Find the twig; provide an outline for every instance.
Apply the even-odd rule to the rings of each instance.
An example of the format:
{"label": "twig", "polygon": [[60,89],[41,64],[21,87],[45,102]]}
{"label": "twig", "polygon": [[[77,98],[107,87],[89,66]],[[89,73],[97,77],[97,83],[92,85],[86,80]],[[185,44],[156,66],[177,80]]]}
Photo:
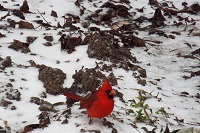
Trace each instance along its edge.
{"label": "twig", "polygon": [[186,19],[185,22],[185,27],[183,31],[186,31],[188,26],[187,23]]}
{"label": "twig", "polygon": [[10,16],[10,12],[9,11],[6,15],[1,17],[0,20],[2,20],[6,18],[8,16]]}
{"label": "twig", "polygon": [[37,10],[38,12],[45,21],[50,25],[51,25],[43,16],[40,12],[41,11]]}

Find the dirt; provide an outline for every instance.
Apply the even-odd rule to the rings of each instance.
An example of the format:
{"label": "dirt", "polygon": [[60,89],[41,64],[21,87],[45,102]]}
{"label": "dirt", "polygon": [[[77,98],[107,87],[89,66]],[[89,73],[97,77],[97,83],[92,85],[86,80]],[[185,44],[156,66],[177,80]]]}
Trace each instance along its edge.
{"label": "dirt", "polygon": [[42,81],[44,84],[44,88],[46,88],[46,92],[53,95],[61,94],[63,92],[63,88],[62,86],[64,82],[64,81],[66,78],[66,74],[61,70],[57,68],[48,67],[43,65],[42,66],[38,66],[39,68],[39,72],[38,79]]}
{"label": "dirt", "polygon": [[88,48],[87,52],[89,57],[91,58],[95,58],[99,60],[107,61],[111,61],[112,63],[116,64],[120,67],[127,69],[128,69],[129,65],[129,64],[138,62],[137,61],[137,60],[131,53],[129,49],[124,47],[120,47],[117,41],[117,40],[114,39],[113,35],[110,34],[106,32],[99,32],[101,33],[96,33],[88,35],[87,38],[89,38],[88,41]]}

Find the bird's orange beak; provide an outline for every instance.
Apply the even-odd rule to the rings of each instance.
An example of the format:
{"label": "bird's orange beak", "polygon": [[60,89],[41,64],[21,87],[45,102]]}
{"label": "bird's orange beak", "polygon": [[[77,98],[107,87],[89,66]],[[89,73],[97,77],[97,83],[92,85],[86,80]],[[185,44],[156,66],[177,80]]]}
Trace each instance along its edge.
{"label": "bird's orange beak", "polygon": [[110,95],[116,95],[116,92],[113,90],[111,90],[109,94]]}

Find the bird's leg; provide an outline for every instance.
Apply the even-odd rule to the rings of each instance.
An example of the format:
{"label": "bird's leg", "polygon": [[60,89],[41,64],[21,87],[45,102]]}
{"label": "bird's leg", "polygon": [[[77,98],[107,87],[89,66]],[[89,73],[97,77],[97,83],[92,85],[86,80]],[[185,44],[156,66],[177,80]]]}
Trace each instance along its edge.
{"label": "bird's leg", "polygon": [[92,118],[90,116],[89,123],[87,124],[91,125],[92,123]]}

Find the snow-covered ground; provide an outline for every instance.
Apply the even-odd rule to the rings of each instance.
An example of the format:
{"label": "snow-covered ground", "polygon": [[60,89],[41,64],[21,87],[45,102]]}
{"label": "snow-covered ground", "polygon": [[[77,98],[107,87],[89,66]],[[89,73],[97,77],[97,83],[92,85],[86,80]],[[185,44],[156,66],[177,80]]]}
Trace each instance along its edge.
{"label": "snow-covered ground", "polygon": [[[196,25],[191,24],[178,26],[172,26],[173,22],[179,20],[176,15],[166,19],[165,23],[167,26],[157,28],[163,31],[169,36],[174,31],[181,33],[178,35],[174,34],[174,39],[154,34],[150,35],[144,30],[138,31],[137,37],[147,40],[157,40],[163,42],[158,44],[146,42],[146,47],[135,47],[130,49],[131,53],[136,57],[139,63],[135,63],[145,69],[147,74],[145,86],[139,84],[134,76],[134,72],[130,70],[128,71],[121,68],[113,68],[112,72],[118,78],[118,85],[112,87],[123,94],[123,98],[125,102],[120,101],[118,97],[115,98],[115,107],[111,115],[105,119],[114,124],[110,127],[101,123],[104,120],[94,119],[92,125],[87,124],[89,119],[86,114],[82,114],[77,103],[72,108],[71,114],[67,124],[61,124],[64,117],[59,121],[52,119],[48,127],[42,128],[38,128],[32,131],[34,133],[50,133],[57,132],[61,133],[68,132],[74,133],[83,132],[103,132],[101,133],[113,132],[126,133],[146,132],[144,128],[152,131],[155,127],[155,132],[160,132],[162,128],[164,131],[167,125],[171,131],[178,129],[194,127],[195,132],[200,132],[200,76],[196,76],[190,77],[191,72],[195,72],[200,70],[200,58],[199,54],[192,55],[196,58],[185,58],[185,55],[191,55],[192,52],[200,47],[200,12],[197,14],[179,13],[179,16],[190,20],[195,19]],[[65,102],[66,98],[62,95],[52,95],[47,93],[46,98],[41,98],[41,94],[45,89],[42,82],[38,78],[38,69],[30,66],[29,60],[33,60],[37,64],[43,64],[55,68],[61,69],[67,76],[62,87],[70,87],[73,82],[72,76],[76,70],[80,70],[84,65],[84,68],[94,68],[97,62],[101,61],[94,58],[89,58],[87,52],[88,45],[77,46],[72,54],[60,50],[59,32],[70,34],[66,29],[50,27],[48,30],[33,21],[36,20],[44,20],[41,15],[52,25],[56,26],[58,22],[62,25],[65,23],[63,17],[68,13],[75,15],[80,16],[80,21],[86,21],[87,14],[91,14],[107,0],[97,1],[80,0],[82,5],[86,8],[85,12],[81,17],[79,8],[74,4],[75,0],[27,0],[31,13],[24,13],[25,21],[32,23],[35,29],[19,29],[17,23],[15,28],[7,27],[8,23],[7,20],[11,19],[18,22],[22,19],[11,14],[4,19],[0,20],[0,33],[6,35],[0,39],[0,58],[4,59],[10,55],[13,65],[4,69],[0,68],[0,101],[5,100],[13,102],[6,107],[0,106],[0,131],[6,130],[8,132],[21,132],[26,125],[39,123],[38,116],[41,112],[38,108],[39,106],[30,102],[31,97],[38,97],[53,104],[57,102]],[[154,7],[150,6],[147,0],[130,0],[130,13],[136,12],[132,17],[135,19],[142,15],[148,18],[152,18],[155,11]],[[145,97],[149,97],[143,102],[149,106],[146,110],[153,121],[155,120],[154,125],[150,125],[149,122],[140,122],[136,121],[137,112],[141,107],[136,108],[130,105],[134,105],[133,99],[138,103],[139,91]],[[14,39],[25,43],[27,36],[33,36],[38,38],[29,46],[31,52],[25,53],[8,48],[8,47]],[[23,4],[23,0],[14,0],[12,1],[0,1],[0,4],[7,9],[17,9]],[[194,3],[200,4],[197,0],[177,0],[172,2],[179,10],[183,9],[182,2],[187,2],[189,6]],[[14,93],[17,89],[21,94],[19,101],[8,99],[7,94],[10,90]],[[44,38],[45,34],[53,36],[53,45],[48,47],[43,45],[46,41]],[[164,115],[155,113],[163,106],[168,118]],[[60,105],[55,108],[61,112],[67,109],[67,105]],[[96,26],[104,30],[110,29],[109,26],[98,25],[91,23],[92,26]],[[85,32],[89,30],[82,27],[80,23],[76,23],[75,25]],[[56,11],[58,16],[57,18],[50,15],[52,10]],[[0,11],[0,17],[5,16],[8,11]],[[189,34],[192,28],[198,35]],[[136,7],[139,9],[144,7],[143,12],[137,12]],[[150,22],[145,22],[140,25],[145,26]],[[111,64],[110,62],[104,61],[105,64]],[[132,113],[126,113],[131,110],[135,112]],[[159,0],[160,4],[166,1]],[[110,75],[104,71],[104,75]],[[124,20],[120,17],[115,19]],[[183,77],[189,77],[187,80]],[[2,62],[0,59],[0,67]]]}

